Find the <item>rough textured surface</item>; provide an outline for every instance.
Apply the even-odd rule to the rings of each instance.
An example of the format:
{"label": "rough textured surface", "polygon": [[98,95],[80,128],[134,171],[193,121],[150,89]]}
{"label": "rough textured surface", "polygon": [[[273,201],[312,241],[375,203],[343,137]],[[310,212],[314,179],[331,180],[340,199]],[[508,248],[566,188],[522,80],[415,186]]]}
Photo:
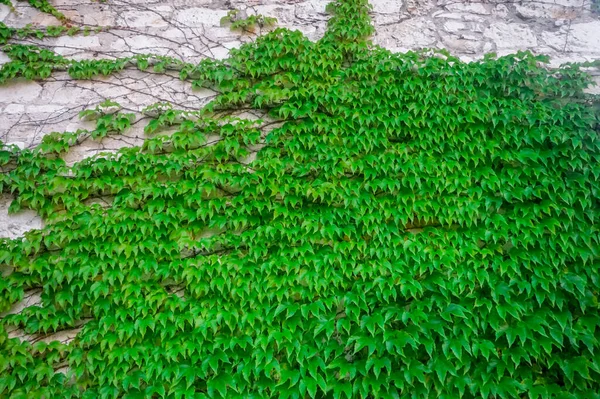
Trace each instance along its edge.
{"label": "rough textured surface", "polygon": [[[373,39],[375,43],[396,51],[430,47],[444,48],[466,60],[474,60],[493,50],[502,55],[522,49],[550,55],[555,66],[563,62],[600,59],[600,18],[591,13],[591,0],[486,1],[482,2],[446,0],[371,0],[376,33]],[[28,39],[23,42],[42,44],[61,54],[77,58],[120,57],[140,53],[154,53],[178,57],[193,62],[209,57],[224,58],[230,49],[254,38],[256,34],[233,32],[228,28],[220,26],[220,19],[233,8],[278,18],[278,26],[299,30],[313,40],[317,40],[325,31],[328,16],[324,10],[329,0],[143,0],[127,1],[113,0],[103,3],[89,1],[53,0],[53,4],[76,24],[111,27],[109,31],[87,36],[62,37],[40,41]],[[92,107],[108,98],[118,101],[129,111],[137,113],[146,106],[161,101],[169,101],[179,108],[199,108],[214,94],[206,90],[194,91],[174,77],[131,71],[109,78],[96,78],[89,81],[72,81],[64,73],[42,82],[18,82],[0,86],[0,140],[24,147],[36,146],[43,135],[55,131],[75,130],[86,126],[76,118],[79,111]],[[18,12],[10,13],[7,6],[0,5],[0,20],[13,27],[58,25],[55,18],[37,11],[23,2],[14,2]],[[140,144],[144,134],[134,127],[126,136],[108,139],[101,143],[85,142],[68,155],[67,161],[72,163],[102,151],[113,151],[125,145]],[[11,199],[3,196],[0,200],[0,237],[15,237],[32,228],[41,227],[41,221],[28,212],[8,216],[7,211]],[[0,64],[8,59],[2,54]]]}
{"label": "rough textured surface", "polygon": [[42,224],[41,220],[34,211],[27,210],[21,211],[15,214],[14,213],[9,215],[8,211],[12,198],[6,195],[0,195],[0,237],[15,238],[21,236],[28,230],[41,228]]}
{"label": "rough textured surface", "polygon": [[[28,334],[23,330],[12,327],[7,330],[9,338],[18,338],[22,340],[26,340],[33,343],[39,341],[48,343],[54,341],[58,341],[62,343],[68,343],[74,339],[77,334],[82,328],[86,321],[84,320],[77,328],[65,330],[52,334]],[[9,311],[4,313],[0,313],[0,318],[9,314],[16,314],[21,312],[25,309],[32,306],[39,306],[42,302],[42,289],[35,289],[26,292],[22,301],[17,304]]]}

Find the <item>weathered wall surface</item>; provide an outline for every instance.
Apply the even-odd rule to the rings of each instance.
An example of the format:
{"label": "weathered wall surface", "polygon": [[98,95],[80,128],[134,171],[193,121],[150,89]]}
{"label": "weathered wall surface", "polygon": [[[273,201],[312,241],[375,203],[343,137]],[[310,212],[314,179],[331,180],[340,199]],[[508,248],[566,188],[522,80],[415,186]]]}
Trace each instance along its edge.
{"label": "weathered wall surface", "polygon": [[[396,51],[423,48],[444,48],[466,60],[474,60],[493,50],[501,56],[521,49],[551,55],[554,66],[564,62],[600,59],[600,20],[597,14],[591,13],[591,0],[462,1],[458,0],[370,0],[374,8],[373,18],[376,28],[375,43]],[[320,39],[325,29],[328,16],[325,11],[328,0],[109,0],[105,3],[68,0],[52,0],[53,4],[75,23],[95,27],[111,27],[108,31],[86,36],[63,37],[41,41],[26,39],[24,43],[43,45],[61,54],[75,58],[96,58],[121,57],[139,53],[153,53],[177,57],[194,62],[206,57],[225,58],[229,50],[246,41],[254,39],[255,35],[232,32],[228,27],[220,27],[220,20],[230,9],[277,17],[279,26],[300,30],[312,40]],[[129,70],[117,76],[81,81],[70,80],[66,74],[58,74],[43,82],[18,82],[0,86],[0,140],[27,148],[36,145],[44,134],[87,127],[76,117],[79,111],[92,107],[109,98],[118,101],[127,110],[137,113],[146,106],[162,101],[172,102],[178,108],[198,109],[214,94],[206,90],[195,91],[175,77]],[[7,6],[0,5],[0,20],[12,27],[57,25],[59,21],[32,8],[25,2],[14,2],[18,10],[13,14]],[[9,217],[7,213],[10,197],[0,197],[0,237],[15,237],[32,228],[40,228],[41,222],[34,214],[26,212]],[[134,128],[127,135],[105,139],[102,143],[86,142],[72,151],[66,160],[73,162],[101,151],[113,151],[123,146],[139,144],[143,136],[139,129]],[[6,62],[6,58],[0,54],[0,63]]]}

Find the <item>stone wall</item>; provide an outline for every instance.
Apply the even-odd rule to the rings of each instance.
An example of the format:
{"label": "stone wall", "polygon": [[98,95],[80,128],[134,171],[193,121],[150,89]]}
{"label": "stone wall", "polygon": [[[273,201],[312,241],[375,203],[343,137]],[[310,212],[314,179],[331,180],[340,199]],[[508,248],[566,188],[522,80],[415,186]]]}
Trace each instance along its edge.
{"label": "stone wall", "polygon": [[[554,66],[566,62],[600,59],[600,17],[591,12],[591,0],[462,1],[458,0],[371,0],[376,31],[373,42],[395,51],[423,48],[446,48],[452,53],[468,61],[478,59],[491,50],[501,55],[521,50],[551,55]],[[106,31],[88,36],[68,36],[40,41],[27,38],[24,43],[43,45],[61,54],[75,58],[100,58],[121,57],[139,53],[154,53],[178,57],[187,61],[196,62],[206,57],[225,58],[230,50],[262,33],[242,34],[220,26],[220,19],[231,9],[239,9],[248,14],[256,13],[276,17],[280,26],[300,30],[312,40],[318,40],[325,30],[328,17],[324,9],[330,0],[110,0],[104,2],[62,0],[50,1],[77,25],[111,27]],[[87,127],[77,116],[79,111],[92,107],[109,98],[118,101],[129,111],[137,113],[146,106],[161,101],[168,101],[180,108],[198,109],[214,95],[208,90],[194,91],[175,76],[156,75],[137,71],[128,71],[117,76],[81,81],[70,80],[66,74],[58,74],[43,82],[15,82],[0,87],[0,140],[24,147],[35,146],[44,134]],[[16,12],[12,13],[6,5],[0,5],[0,20],[12,27],[58,25],[57,19],[32,8],[25,2],[15,2]],[[139,144],[144,138],[140,129],[133,128],[127,135],[105,139],[102,143],[86,142],[74,149],[66,158],[71,163],[101,151],[114,151],[123,146]],[[32,211],[10,216],[6,213],[11,197],[0,197],[0,237],[15,237],[32,228],[40,228],[41,222]],[[8,59],[0,54],[0,64]]]}

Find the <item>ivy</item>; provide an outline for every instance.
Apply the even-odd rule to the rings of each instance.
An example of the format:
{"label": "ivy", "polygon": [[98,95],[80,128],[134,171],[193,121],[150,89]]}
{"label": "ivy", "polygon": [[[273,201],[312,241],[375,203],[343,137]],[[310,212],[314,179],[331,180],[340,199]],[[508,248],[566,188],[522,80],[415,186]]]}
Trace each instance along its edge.
{"label": "ivy", "polygon": [[12,61],[0,65],[0,84],[12,79],[22,77],[33,80],[46,78],[56,71],[67,71],[70,76],[75,79],[89,79],[99,75],[108,76],[121,71],[129,66],[144,71],[152,64],[154,72],[179,71],[182,77],[194,76],[196,67],[171,57],[148,55],[138,55],[130,57],[114,59],[86,60],[76,60],[68,59],[49,50],[31,45],[11,44],[4,47],[4,52]]}
{"label": "ivy", "polygon": [[[47,0],[17,0],[22,2],[27,1],[29,5],[42,12],[47,13],[55,17],[60,21],[64,23],[68,21],[65,15],[59,11]],[[11,11],[15,10],[14,6],[11,0],[0,0],[0,4],[3,4],[9,7]]]}
{"label": "ivy", "polygon": [[88,26],[82,27],[73,26],[69,28],[62,25],[54,26],[49,26],[43,29],[36,29],[29,25],[28,25],[23,28],[11,28],[0,21],[0,45],[7,44],[12,39],[21,39],[29,37],[40,39],[51,38],[67,35],[69,36],[73,36],[77,34],[82,34],[85,36],[89,36],[92,32],[97,33],[103,30],[102,26],[93,29]]}
{"label": "ivy", "polygon": [[[9,310],[31,290],[41,290],[42,303],[0,319],[0,397],[121,398],[246,398],[250,397],[315,398],[600,398],[599,210],[600,176],[600,100],[582,91],[591,83],[587,70],[598,63],[568,64],[550,70],[547,58],[526,52],[465,63],[443,51],[428,50],[396,54],[372,44],[367,38],[373,33],[367,0],[337,0],[327,8],[332,14],[325,36],[313,43],[299,32],[278,28],[231,52],[228,60],[189,64],[173,58],[147,55],[110,60],[73,60],[38,47],[11,44],[4,49],[11,60],[0,69],[0,83],[19,78],[44,79],[60,69],[79,80],[135,68],[156,73],[175,70],[183,81],[218,93],[206,107],[189,111],[162,102],[146,108],[138,119],[110,100],[79,115],[95,123],[94,129],[51,133],[33,150],[4,145],[0,151],[0,189],[15,196],[10,210],[33,209],[44,218],[45,227],[0,243],[0,312]],[[142,124],[147,137],[142,146],[98,155],[68,166],[63,157],[74,145],[123,133],[134,123]],[[15,328],[41,339],[59,331],[78,329],[71,344],[20,341],[8,335]],[[239,116],[239,110],[262,111],[263,117],[254,121]]]}
{"label": "ivy", "polygon": [[[18,0],[21,1],[26,1],[33,7],[38,10],[42,12],[47,13],[55,17],[62,22],[66,22],[67,20],[66,16],[59,11],[47,0]],[[6,0],[9,1],[11,0]]]}
{"label": "ivy", "polygon": [[226,16],[222,17],[220,22],[222,26],[229,26],[233,30],[240,30],[253,33],[255,32],[257,26],[261,28],[266,27],[273,27],[277,23],[277,19],[272,17],[267,17],[263,15],[252,15],[243,17],[241,11],[233,9],[229,11]]}

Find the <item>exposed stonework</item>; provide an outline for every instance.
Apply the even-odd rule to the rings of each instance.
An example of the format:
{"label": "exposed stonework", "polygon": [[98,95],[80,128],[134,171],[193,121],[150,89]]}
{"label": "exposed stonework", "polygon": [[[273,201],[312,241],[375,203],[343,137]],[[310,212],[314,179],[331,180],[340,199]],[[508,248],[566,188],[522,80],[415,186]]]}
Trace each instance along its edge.
{"label": "exposed stonework", "polygon": [[[424,48],[444,48],[466,60],[478,59],[488,52],[495,51],[501,56],[521,49],[551,55],[553,66],[564,62],[600,59],[600,18],[592,13],[590,0],[461,1],[457,0],[371,0],[376,33],[373,39],[375,43],[396,51]],[[109,0],[105,3],[89,1],[51,0],[56,7],[75,22],[86,25],[112,27],[109,31],[87,36],[63,37],[41,41],[28,39],[23,42],[42,44],[61,54],[76,58],[122,57],[138,53],[153,53],[177,57],[194,63],[206,57],[225,59],[229,50],[255,38],[253,34],[242,34],[220,26],[220,19],[231,9],[277,17],[279,26],[300,30],[313,41],[323,36],[329,16],[324,9],[331,0]],[[78,111],[92,107],[108,98],[118,101],[130,112],[138,113],[144,107],[160,101],[167,101],[182,109],[198,109],[214,95],[209,90],[193,90],[176,77],[129,70],[117,76],[81,81],[70,80],[66,74],[58,74],[43,82],[15,82],[0,87],[0,140],[27,148],[36,145],[43,135],[55,131],[75,130],[86,125],[77,118]],[[68,154],[66,160],[71,163],[103,151],[114,151],[123,146],[140,144],[144,137],[139,119],[134,128],[124,136],[105,139],[102,143],[85,142]],[[59,21],[32,8],[25,2],[15,2],[17,13],[11,13],[7,6],[0,5],[0,20],[13,27],[58,25]],[[10,199],[3,196],[0,200],[0,237],[15,237],[30,229],[40,227],[42,222],[29,211],[8,217],[7,212]],[[0,63],[7,62],[7,57],[0,54]]]}
{"label": "exposed stonework", "polygon": [[28,230],[41,228],[42,222],[35,212],[30,210],[24,210],[17,213],[9,215],[8,211],[12,198],[7,195],[0,195],[0,237],[15,238],[23,235]]}
{"label": "exposed stonework", "polygon": [[[77,334],[83,327],[87,320],[84,320],[77,324],[75,328],[61,331],[53,334],[29,334],[25,331],[21,329],[13,327],[9,327],[7,331],[9,338],[17,338],[31,342],[44,342],[48,343],[54,341],[58,341],[64,344],[67,344],[74,339]],[[34,306],[40,306],[42,303],[42,289],[33,289],[25,293],[22,301],[17,304],[8,311],[0,314],[0,318],[10,314],[16,314],[20,313],[25,309]]]}

